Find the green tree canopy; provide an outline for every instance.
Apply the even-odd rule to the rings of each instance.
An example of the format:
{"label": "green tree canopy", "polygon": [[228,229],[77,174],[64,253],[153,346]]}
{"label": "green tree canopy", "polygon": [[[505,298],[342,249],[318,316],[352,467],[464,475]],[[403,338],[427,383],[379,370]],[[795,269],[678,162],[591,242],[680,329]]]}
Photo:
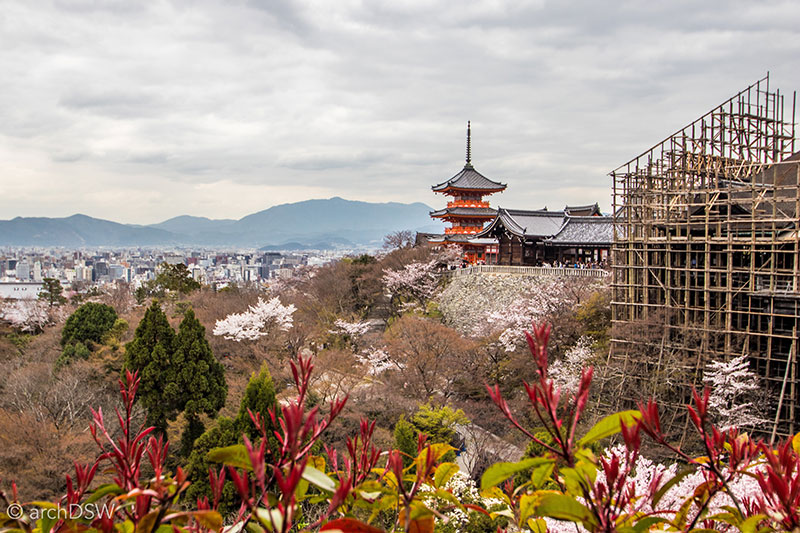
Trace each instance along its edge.
{"label": "green tree canopy", "polygon": [[201,287],[200,283],[193,279],[191,273],[186,265],[182,263],[175,264],[161,263],[160,270],[154,281],[154,285],[159,288],[177,292],[183,294],[187,294]]}
{"label": "green tree canopy", "polygon": [[146,312],[135,332],[133,340],[126,344],[126,358],[125,367],[133,371],[139,371],[141,382],[137,396],[148,413],[148,423],[153,425],[162,433],[166,431],[167,420],[177,415],[180,388],[177,381],[176,369],[172,363],[172,356],[175,344],[175,334],[158,302],[153,302]]}
{"label": "green tree canopy", "polygon": [[76,342],[81,342],[85,344],[89,341],[96,343],[101,343],[104,336],[113,326],[118,317],[116,311],[110,306],[99,303],[90,302],[81,306],[68,318],[62,332],[61,343],[62,347]]}
{"label": "green tree canopy", "polygon": [[175,349],[172,360],[173,366],[176,372],[177,385],[180,392],[179,408],[183,408],[187,418],[187,427],[183,435],[182,451],[187,455],[191,450],[191,446],[195,439],[203,433],[203,426],[198,417],[203,413],[212,417],[224,406],[227,390],[223,366],[217,361],[205,336],[205,327],[196,319],[193,309],[188,309],[185,314],[175,340]]}
{"label": "green tree canopy", "polygon": [[43,279],[43,287],[39,294],[39,299],[47,301],[50,307],[62,304],[66,302],[66,298],[63,295],[63,288],[59,280],[47,277]]}

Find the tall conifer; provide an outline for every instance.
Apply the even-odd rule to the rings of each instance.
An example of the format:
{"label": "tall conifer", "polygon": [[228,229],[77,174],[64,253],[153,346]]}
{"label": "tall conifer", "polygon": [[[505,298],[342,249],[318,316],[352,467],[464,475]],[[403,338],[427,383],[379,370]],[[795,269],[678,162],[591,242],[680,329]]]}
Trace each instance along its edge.
{"label": "tall conifer", "polygon": [[136,329],[133,340],[126,344],[126,358],[125,367],[133,371],[139,371],[141,383],[136,397],[147,411],[148,423],[156,427],[159,432],[165,433],[168,419],[173,418],[178,410],[179,392],[175,369],[171,363],[175,344],[175,334],[158,302],[154,301],[147,311]]}
{"label": "tall conifer", "polygon": [[182,437],[182,454],[188,455],[196,438],[203,434],[204,427],[198,416],[203,413],[213,418],[224,405],[227,392],[223,366],[217,361],[205,336],[205,328],[196,318],[193,310],[189,309],[185,314],[180,326],[175,342],[175,351],[173,357],[173,365],[177,375],[177,385],[180,392],[179,407],[183,407],[187,420],[187,425]]}

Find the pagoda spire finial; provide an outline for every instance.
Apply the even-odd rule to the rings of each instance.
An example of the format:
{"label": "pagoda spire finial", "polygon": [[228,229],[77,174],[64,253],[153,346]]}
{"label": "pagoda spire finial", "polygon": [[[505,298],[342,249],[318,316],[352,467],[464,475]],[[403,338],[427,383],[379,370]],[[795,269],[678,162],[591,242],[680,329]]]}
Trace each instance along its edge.
{"label": "pagoda spire finial", "polygon": [[466,157],[466,161],[465,168],[472,168],[471,159],[471,121],[468,121],[467,134]]}

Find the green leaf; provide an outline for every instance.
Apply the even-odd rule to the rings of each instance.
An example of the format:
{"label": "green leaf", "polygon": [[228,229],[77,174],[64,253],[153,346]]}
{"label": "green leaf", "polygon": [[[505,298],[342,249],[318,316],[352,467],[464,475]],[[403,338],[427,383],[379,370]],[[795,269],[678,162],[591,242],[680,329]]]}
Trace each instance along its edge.
{"label": "green leaf", "polygon": [[743,533],[756,533],[758,530],[758,526],[761,521],[768,519],[767,515],[759,514],[751,516],[738,525],[739,530]]}
{"label": "green leaf", "polygon": [[242,444],[235,445],[219,448],[215,448],[209,451],[206,457],[209,462],[220,463],[237,468],[242,468],[249,471],[253,468],[246,447]]}
{"label": "green leaf", "polygon": [[283,527],[284,516],[278,509],[273,509],[257,508],[255,514],[257,519],[260,524],[271,531],[281,531]]}
{"label": "green leaf", "polygon": [[545,516],[557,519],[580,523],[587,525],[593,523],[593,518],[591,512],[583,505],[576,501],[573,497],[561,493],[542,491],[536,493],[541,498],[540,502],[536,507],[536,513],[540,516]]}
{"label": "green leaf", "polygon": [[334,492],[336,489],[336,484],[331,478],[319,470],[307,464],[302,474],[302,478],[317,487],[328,492]]}
{"label": "green leaf", "polygon": [[554,463],[550,462],[550,463],[540,465],[533,470],[531,477],[531,481],[535,489],[539,489],[550,479],[554,469]]}
{"label": "green leaf", "polygon": [[87,499],[85,503],[89,504],[93,503],[103,497],[110,494],[114,494],[116,495],[121,494],[124,492],[121,487],[114,483],[109,484],[105,484],[98,487]]}
{"label": "green leaf", "polygon": [[519,507],[520,517],[519,522],[523,524],[528,522],[529,518],[536,516],[536,508],[541,501],[540,495],[536,493],[532,494],[525,494],[520,497]]}
{"label": "green leaf", "polygon": [[132,521],[128,519],[123,522],[124,523],[119,523],[115,525],[115,529],[121,533],[134,533],[134,525]]}
{"label": "green leaf", "polygon": [[621,424],[630,425],[641,418],[641,413],[637,410],[629,410],[613,414],[606,417],[597,422],[578,442],[579,445],[586,446],[592,443],[615,434],[621,431]]}
{"label": "green leaf", "polygon": [[200,510],[196,511],[192,511],[186,514],[195,518],[200,525],[212,531],[217,531],[221,529],[222,525],[222,518],[219,512],[211,510]]}
{"label": "green leaf", "polygon": [[450,492],[444,489],[438,488],[435,492],[436,497],[448,502],[453,505],[463,510],[464,509],[463,505],[458,498],[457,498]]}
{"label": "green leaf", "polygon": [[660,517],[656,516],[650,516],[644,518],[640,520],[633,526],[632,530],[636,533],[643,533],[649,531],[652,526],[662,523],[666,523],[666,520]]}
{"label": "green leaf", "polygon": [[539,518],[534,519],[529,519],[527,522],[528,527],[532,533],[547,533],[548,529],[545,520]]}
{"label": "green leaf", "polygon": [[48,533],[51,531],[57,520],[56,516],[52,516],[47,513],[43,513],[43,517],[37,522],[39,529],[42,533]]}
{"label": "green leaf", "polygon": [[497,485],[519,472],[545,464],[553,462],[549,459],[538,457],[523,460],[515,463],[507,462],[503,462],[497,463],[489,467],[484,473],[481,480],[481,489],[483,490]]}
{"label": "green leaf", "polygon": [[459,468],[457,464],[451,462],[447,462],[439,465],[436,470],[434,477],[434,486],[437,488],[444,486],[452,477],[455,473],[459,471]]}
{"label": "green leaf", "polygon": [[159,512],[157,511],[152,511],[145,515],[137,524],[135,529],[136,533],[151,533],[154,531]]}

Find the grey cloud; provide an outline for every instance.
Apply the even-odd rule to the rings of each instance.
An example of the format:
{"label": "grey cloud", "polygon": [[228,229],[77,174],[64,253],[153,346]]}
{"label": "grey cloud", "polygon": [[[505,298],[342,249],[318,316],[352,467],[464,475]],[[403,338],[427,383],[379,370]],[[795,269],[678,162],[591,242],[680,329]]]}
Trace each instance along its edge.
{"label": "grey cloud", "polygon": [[[129,220],[153,221],[210,205],[219,211],[199,214],[238,218],[251,208],[301,199],[304,194],[383,200],[440,202],[429,187],[452,176],[463,164],[465,122],[472,119],[474,162],[485,175],[508,182],[510,192],[499,199],[505,207],[599,201],[608,209],[609,172],[771,69],[774,84],[788,90],[800,87],[796,58],[800,52],[800,6],[787,2],[663,2],[523,1],[330,2],[326,0],[175,0],[155,3],[82,1],[7,4],[0,25],[0,70],[7,81],[0,88],[0,181],[25,168],[27,187],[42,199],[42,212],[6,193],[0,200],[0,211],[10,214],[51,214],[52,209],[96,213],[105,202],[131,194],[118,183],[147,183],[151,190],[143,205],[116,207]],[[53,172],[72,185],[48,201]]]}

